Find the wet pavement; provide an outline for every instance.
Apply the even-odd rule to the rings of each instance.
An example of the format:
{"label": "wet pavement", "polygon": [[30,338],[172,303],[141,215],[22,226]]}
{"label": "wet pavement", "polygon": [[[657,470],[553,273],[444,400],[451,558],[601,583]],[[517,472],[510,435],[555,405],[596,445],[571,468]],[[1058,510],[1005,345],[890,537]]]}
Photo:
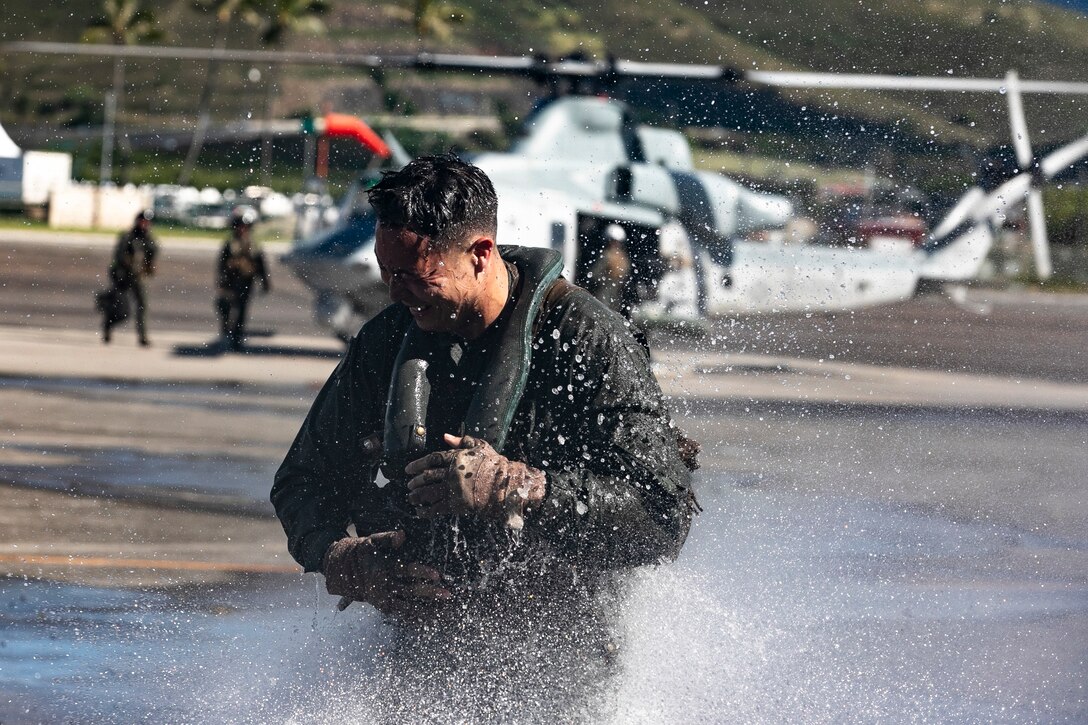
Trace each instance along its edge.
{"label": "wet pavement", "polygon": [[[723,324],[705,339],[673,341],[657,366],[682,427],[703,443],[703,469],[697,476],[702,513],[679,563],[635,575],[620,610],[625,631],[612,722],[1087,722],[1088,703],[1088,359],[1083,357],[1088,305],[1082,298],[996,296],[986,316],[929,299],[851,315],[766,318]],[[256,340],[250,355],[224,354],[207,343],[212,311],[205,288],[212,251],[196,245],[166,255],[151,305],[155,347],[145,352],[125,338],[106,348],[96,338],[88,300],[108,248],[100,244],[82,252],[23,243],[11,248],[2,304],[11,315],[0,328],[0,493],[10,502],[0,518],[0,722],[370,722],[379,719],[383,627],[365,606],[338,613],[316,577],[293,572],[267,501],[272,474],[339,351],[335,342],[313,335],[305,292],[287,278],[257,312],[257,324],[281,329]],[[460,721],[463,712],[429,710],[429,721]],[[44,289],[39,280],[52,269],[64,291]]]}
{"label": "wet pavement", "polygon": [[150,382],[138,380],[101,381],[72,378],[33,378],[23,376],[0,378],[0,420],[11,432],[0,445],[0,480],[52,490],[185,505],[217,511],[271,515],[268,493],[270,482],[314,395],[313,386],[224,382]]}
{"label": "wet pavement", "polygon": [[37,446],[22,451],[17,447],[8,447],[7,453],[26,453],[41,461],[30,465],[0,464],[0,480],[17,481],[22,485],[83,495],[103,496],[194,507],[218,511],[272,515],[273,511],[268,499],[268,488],[279,462],[196,455],[188,456],[153,455],[139,449],[89,449],[67,446],[53,448]]}
{"label": "wet pavement", "polygon": [[[621,613],[625,636],[612,722],[1083,722],[1088,713],[1084,684],[1088,679],[1088,581],[1018,565],[1035,551],[1088,545],[1042,537],[995,524],[961,523],[887,504],[756,490],[727,474],[703,475],[700,490],[705,510],[679,563],[635,575]],[[233,584],[165,591],[97,588],[14,580],[0,583],[0,612],[7,624],[0,638],[0,719],[4,722],[374,722],[373,664],[357,658],[383,629],[365,607],[334,613],[334,599],[319,591],[317,576],[249,577]],[[428,712],[427,721],[456,722],[463,713]]]}
{"label": "wet pavement", "polygon": [[[704,471],[698,474],[698,493],[704,508],[679,563],[636,575],[621,614],[626,634],[611,722],[1083,722],[1088,714],[1088,501],[1082,473],[1088,469],[1088,417],[1082,414],[766,403],[692,403],[680,419],[704,441]],[[162,587],[98,587],[11,578],[0,583],[0,722],[375,722],[381,667],[361,654],[386,635],[371,611],[358,606],[338,615],[315,575],[242,576]],[[91,451],[76,469],[84,482],[97,475],[135,498],[171,487],[263,505],[270,473],[242,462],[141,454],[98,457]],[[429,710],[429,721],[456,722],[462,713]],[[271,415],[295,407],[271,397]],[[257,395],[246,414],[260,414]],[[195,392],[180,396],[192,407]]]}

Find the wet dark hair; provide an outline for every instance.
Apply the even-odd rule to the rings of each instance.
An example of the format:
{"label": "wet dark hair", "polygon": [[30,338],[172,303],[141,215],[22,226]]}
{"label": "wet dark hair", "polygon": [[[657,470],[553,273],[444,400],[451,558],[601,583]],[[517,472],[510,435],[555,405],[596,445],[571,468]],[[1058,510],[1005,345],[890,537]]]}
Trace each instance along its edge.
{"label": "wet dark hair", "polygon": [[491,181],[482,170],[450,154],[419,157],[400,170],[385,172],[381,180],[367,192],[380,224],[397,229],[406,229],[418,235],[428,237],[435,248],[445,250],[463,241],[471,234],[494,235],[497,229],[497,196]]}

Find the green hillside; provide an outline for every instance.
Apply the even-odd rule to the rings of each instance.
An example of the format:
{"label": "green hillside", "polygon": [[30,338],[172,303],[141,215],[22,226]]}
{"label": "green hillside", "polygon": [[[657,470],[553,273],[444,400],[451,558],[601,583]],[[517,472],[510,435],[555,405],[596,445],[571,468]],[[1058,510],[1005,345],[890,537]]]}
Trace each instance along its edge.
{"label": "green hillside", "polygon": [[[600,58],[609,53],[634,60],[729,64],[739,68],[1001,77],[1009,67],[1032,79],[1082,79],[1088,76],[1088,17],[1031,0],[929,0],[913,3],[889,2],[762,0],[570,0],[560,5],[518,0],[459,0],[434,5],[467,17],[464,23],[437,24],[439,32],[420,41],[411,25],[413,3],[334,0],[324,36],[291,36],[285,46],[292,50],[376,52],[442,51],[514,54],[582,52]],[[684,124],[718,124],[742,133],[730,135],[729,149],[837,166],[869,164],[889,172],[929,149],[945,160],[963,158],[969,150],[1008,142],[1006,99],[996,94],[810,92],[746,95],[693,87],[626,89],[647,117]],[[499,114],[510,120],[526,113],[538,91],[527,81],[390,73],[378,80],[352,72],[309,67],[286,69],[277,87],[276,113],[285,116],[306,112],[329,100],[337,109],[366,114],[384,110]],[[17,129],[63,128],[101,123],[101,99],[112,78],[110,61],[9,55],[0,59],[0,121]],[[174,128],[193,122],[203,75],[202,63],[129,62],[122,121],[131,127]],[[0,13],[2,39],[76,40],[99,3],[86,0],[6,0]],[[263,116],[266,69],[223,65],[215,110],[217,122]],[[1088,130],[1086,100],[1035,96],[1027,99],[1029,125],[1038,146],[1070,138]],[[210,46],[215,22],[185,0],[148,2],[168,32],[167,44]],[[230,47],[260,47],[255,29],[239,24],[231,34]]]}

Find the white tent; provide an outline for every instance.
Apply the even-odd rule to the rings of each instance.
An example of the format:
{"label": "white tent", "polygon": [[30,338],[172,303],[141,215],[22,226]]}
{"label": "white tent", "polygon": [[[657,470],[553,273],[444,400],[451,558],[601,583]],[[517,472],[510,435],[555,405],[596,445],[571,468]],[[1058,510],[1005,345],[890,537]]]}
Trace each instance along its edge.
{"label": "white tent", "polygon": [[17,158],[22,154],[21,150],[11,139],[0,124],[0,158]]}

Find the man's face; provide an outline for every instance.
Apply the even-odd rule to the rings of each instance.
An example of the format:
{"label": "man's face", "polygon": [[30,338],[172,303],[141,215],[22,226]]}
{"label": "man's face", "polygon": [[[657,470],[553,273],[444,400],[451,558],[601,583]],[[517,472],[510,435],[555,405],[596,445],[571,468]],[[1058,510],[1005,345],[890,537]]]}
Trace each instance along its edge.
{"label": "man's face", "polygon": [[403,304],[408,308],[420,329],[431,332],[462,333],[478,313],[483,279],[478,275],[472,254],[460,247],[453,247],[443,252],[432,249],[428,239],[405,229],[390,228],[380,225],[377,229],[375,251],[383,281],[388,285],[391,301]]}

